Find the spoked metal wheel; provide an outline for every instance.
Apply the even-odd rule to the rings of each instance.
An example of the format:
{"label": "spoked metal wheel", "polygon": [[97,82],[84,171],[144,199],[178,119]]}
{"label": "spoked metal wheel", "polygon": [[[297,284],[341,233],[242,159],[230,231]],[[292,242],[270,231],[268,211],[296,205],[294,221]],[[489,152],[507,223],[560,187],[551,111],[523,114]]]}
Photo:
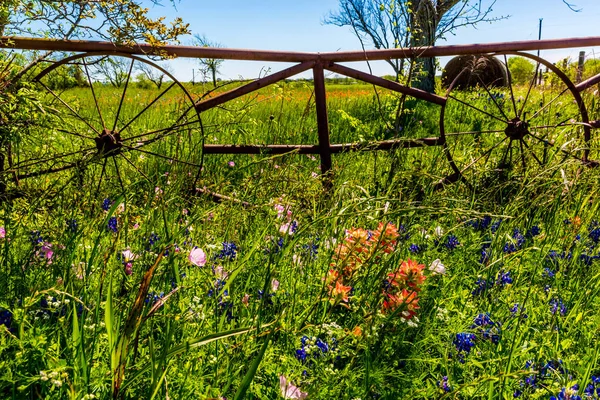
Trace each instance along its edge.
{"label": "spoked metal wheel", "polygon": [[[32,134],[23,136],[12,146],[8,168],[5,172],[5,181],[19,189],[40,189],[51,185],[56,189],[75,183],[90,191],[125,191],[131,185],[138,183],[157,184],[168,176],[172,180],[183,177],[190,182],[200,172],[202,161],[202,125],[191,94],[171,73],[154,63],[142,58],[125,54],[105,53],[86,53],[67,58],[43,70],[34,80],[39,83],[47,113],[43,126]],[[156,75],[162,74],[164,82],[160,88],[149,88],[150,83],[146,81],[145,87],[141,89],[139,74],[142,68]],[[60,77],[67,73],[78,78],[80,87],[61,90]],[[111,78],[112,85],[105,81],[107,75]],[[107,67],[110,75],[100,72]]]}
{"label": "spoked metal wheel", "polygon": [[[538,57],[525,53],[515,52],[509,54],[522,57],[532,61],[531,70],[518,77],[518,83],[509,74],[508,87],[494,87],[484,82],[471,66],[467,66],[450,85],[447,92],[447,102],[441,110],[440,129],[444,144],[444,150],[452,170],[446,181],[463,180],[470,184],[492,177],[525,176],[559,166],[564,170],[576,170],[583,164],[589,164],[589,153],[590,131],[587,112],[579,92],[565,74],[552,64]],[[478,85],[476,89],[460,90],[458,82],[466,76]],[[497,55],[504,64],[508,64],[507,54]]]}

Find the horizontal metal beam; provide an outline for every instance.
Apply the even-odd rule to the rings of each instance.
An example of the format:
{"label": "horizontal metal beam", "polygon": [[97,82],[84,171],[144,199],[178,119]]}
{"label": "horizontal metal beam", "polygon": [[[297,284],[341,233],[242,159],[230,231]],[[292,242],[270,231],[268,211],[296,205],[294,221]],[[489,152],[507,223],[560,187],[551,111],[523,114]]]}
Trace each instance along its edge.
{"label": "horizontal metal beam", "polygon": [[[317,145],[234,145],[212,144],[206,144],[204,147],[204,154],[284,154],[288,153],[309,154],[320,155],[320,147]],[[443,139],[438,137],[429,137],[431,138],[413,139],[400,139],[374,142],[356,143],[333,144],[329,147],[331,153],[340,153],[352,151],[383,150],[406,148],[413,148],[433,146],[441,146],[443,143]]]}
{"label": "horizontal metal beam", "polygon": [[486,53],[498,53],[516,51],[525,51],[600,46],[600,36],[588,37],[536,40],[441,46],[341,52],[332,52],[320,53],[218,48],[188,46],[168,45],[158,48],[145,44],[138,44],[131,46],[119,45],[109,42],[75,40],[67,41],[63,40],[16,37],[0,37],[0,48],[12,48],[28,50],[50,50],[71,52],[110,51],[142,55],[155,55],[160,52],[180,57],[287,62],[319,61],[342,62],[420,57],[432,57]]}
{"label": "horizontal metal beam", "polygon": [[285,79],[298,74],[311,68],[315,65],[315,61],[307,61],[283,70],[272,74],[239,87],[211,98],[198,102],[195,106],[198,112],[201,112],[234,99]]}
{"label": "horizontal metal beam", "polygon": [[345,76],[357,79],[384,88],[401,93],[409,95],[416,98],[425,100],[429,102],[443,106],[448,102],[446,98],[418,89],[410,87],[382,78],[338,64],[331,63],[325,66],[325,68],[333,72],[335,72]]}

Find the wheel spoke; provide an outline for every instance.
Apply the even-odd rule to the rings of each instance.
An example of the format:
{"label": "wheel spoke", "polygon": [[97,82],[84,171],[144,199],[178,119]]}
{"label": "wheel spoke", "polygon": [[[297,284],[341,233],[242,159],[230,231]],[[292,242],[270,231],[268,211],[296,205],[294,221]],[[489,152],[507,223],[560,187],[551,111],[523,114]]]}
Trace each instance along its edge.
{"label": "wheel spoke", "polygon": [[[191,166],[200,168],[201,166],[198,164],[193,163],[185,161],[179,159],[166,156],[161,154],[146,150],[139,148],[143,146],[138,147],[124,146],[131,151],[137,151],[160,158],[179,163]],[[146,144],[142,145],[145,146]]]}
{"label": "wheel spoke", "polygon": [[509,145],[507,147],[502,158],[500,165],[503,167],[507,165],[506,160],[509,153],[510,150],[511,152],[512,143],[513,139],[510,139]]}
{"label": "wheel spoke", "polygon": [[58,128],[55,128],[56,131],[67,134],[72,135],[85,139],[90,140],[95,140],[92,138],[79,133],[73,132]]}
{"label": "wheel spoke", "polygon": [[174,82],[162,92],[149,104],[132,119],[122,128],[120,130],[120,134],[124,131],[136,120],[163,96],[173,87],[177,84]]}
{"label": "wheel spoke", "polygon": [[522,163],[524,171],[527,169],[525,157],[524,155],[523,140],[519,140],[520,150]]}
{"label": "wheel spoke", "polygon": [[50,158],[46,158],[44,157],[36,159],[24,161],[25,165],[18,163],[13,165],[13,169],[21,169],[31,167],[45,162],[49,162],[53,161],[70,156],[83,153],[88,153],[95,148],[87,148],[89,149],[77,150],[78,151],[63,154],[54,156]]}
{"label": "wheel spoke", "polygon": [[457,98],[455,96],[449,95],[447,96],[463,104],[480,112],[486,115],[503,123],[507,123],[507,121],[499,118],[483,110]]}
{"label": "wheel spoke", "polygon": [[[509,72],[508,75],[508,82],[510,90],[512,104],[514,109],[515,117],[518,117],[517,109],[513,90],[511,74]],[[507,57],[505,53],[504,56],[505,65],[508,71],[508,66]]]}
{"label": "wheel spoke", "polygon": [[115,157],[112,157],[113,163],[117,174],[118,180],[122,189],[123,193],[125,193],[125,190],[123,182],[121,176],[120,171],[118,167],[118,163],[116,161]]}
{"label": "wheel spoke", "polygon": [[492,94],[483,80],[479,74],[477,74],[477,77],[480,82],[483,86],[487,93],[494,103],[505,119],[508,120],[510,119],[504,112],[503,110],[497,102],[495,97]]}
{"label": "wheel spoke", "polygon": [[506,137],[494,145],[480,156],[465,167],[461,170],[461,174],[478,162],[489,154],[495,149],[503,143],[509,137]]}
{"label": "wheel spoke", "polygon": [[96,192],[99,193],[100,191],[101,184],[104,177],[107,162],[107,158],[104,158],[101,173],[99,178]]}
{"label": "wheel spoke", "polygon": [[148,182],[151,182],[150,178],[142,171],[131,161],[122,153],[118,154],[121,156],[125,159],[125,161],[130,164],[133,168],[137,170],[137,172],[141,174]]}
{"label": "wheel spoke", "polygon": [[[133,141],[140,138],[151,135],[167,131],[172,131],[182,127],[188,126],[200,122],[198,121],[191,121],[178,125],[176,124],[169,127],[156,130],[133,136],[123,139],[122,140],[123,143]],[[159,135],[159,139],[167,135]]]}
{"label": "wheel spoke", "polygon": [[537,80],[540,63],[539,60],[536,65],[536,69],[533,77],[528,88],[528,90],[520,110],[518,114],[519,119],[523,113],[525,107],[532,89],[532,88]]}
{"label": "wheel spoke", "polygon": [[533,157],[537,162],[539,165],[543,167],[543,164],[538,158],[535,154],[535,153],[526,142],[522,139],[521,140],[522,144],[527,148]]}
{"label": "wheel spoke", "polygon": [[[555,146],[554,142],[549,141],[545,139],[540,138],[530,132],[529,135],[535,139],[546,145],[550,146],[555,147]],[[584,164],[585,160],[577,156],[566,150],[561,147],[558,150],[571,157],[582,162]]]}
{"label": "wheel spoke", "polygon": [[94,101],[103,129],[107,128],[106,127],[103,118],[95,92],[92,80],[91,79],[88,68],[88,67],[84,57],[83,59],[83,63],[86,74],[90,87]]}
{"label": "wheel spoke", "polygon": [[555,97],[549,102],[545,105],[539,110],[532,115],[528,120],[530,121],[532,120],[538,115],[542,112],[559,98],[570,89],[567,87],[564,89]]}
{"label": "wheel spoke", "polygon": [[46,85],[42,82],[38,81],[42,86],[58,100],[66,107],[70,110],[72,114],[78,118],[99,135],[101,135],[100,134],[96,128],[94,127],[86,120],[81,116],[70,106],[61,98],[53,91]]}
{"label": "wheel spoke", "polygon": [[116,131],[118,120],[127,90],[130,79],[134,64],[135,60],[133,59],[132,59],[125,85],[120,101],[117,112],[115,118],[113,127],[112,132]]}
{"label": "wheel spoke", "polygon": [[503,130],[486,130],[484,131],[476,131],[462,132],[458,132],[446,133],[445,136],[452,136],[471,135],[475,135],[491,133],[502,133],[505,131]]}

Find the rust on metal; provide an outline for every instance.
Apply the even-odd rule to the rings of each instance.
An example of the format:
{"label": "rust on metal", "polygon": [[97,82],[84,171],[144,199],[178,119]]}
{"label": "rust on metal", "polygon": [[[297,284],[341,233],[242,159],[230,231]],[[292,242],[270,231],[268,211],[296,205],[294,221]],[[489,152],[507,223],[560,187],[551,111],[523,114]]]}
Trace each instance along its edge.
{"label": "rust on metal", "polygon": [[315,61],[306,61],[260,79],[251,82],[247,84],[203,101],[197,102],[195,106],[198,112],[209,110],[211,108],[242,96],[282,80],[298,74],[311,68],[315,65]]}
{"label": "rust on metal", "polygon": [[233,145],[211,144],[204,144],[204,154],[284,154],[288,153],[309,154],[320,154],[319,146],[315,145]]}
{"label": "rust on metal", "polygon": [[[316,145],[235,145],[213,144],[204,144],[204,154],[289,154],[310,154],[315,155],[320,154],[320,146]],[[365,142],[333,144],[329,145],[329,152],[333,154],[354,151],[377,150],[383,150],[439,146],[443,144],[440,137],[430,137],[428,138],[406,139],[399,139],[371,142]]]}
{"label": "rust on metal", "polygon": [[328,121],[326,98],[326,93],[324,71],[323,66],[319,63],[313,67],[315,100],[315,105],[317,117],[317,124],[319,144],[321,164],[321,173],[324,175],[330,171],[332,167]]}
{"label": "rust on metal", "polygon": [[28,50],[39,50],[80,52],[99,51],[116,52],[143,55],[156,55],[165,54],[181,57],[284,62],[299,62],[320,60],[334,62],[342,62],[395,59],[402,58],[453,56],[457,55],[539,50],[600,46],[600,36],[587,37],[503,42],[480,44],[455,45],[409,48],[319,53],[311,52],[292,52],[261,50],[216,48],[187,46],[168,45],[157,47],[145,44],[136,44],[132,46],[120,45],[109,42],[74,40],[66,41],[62,40],[16,37],[0,37],[0,47]]}
{"label": "rust on metal", "polygon": [[340,74],[382,87],[394,91],[412,96],[435,104],[442,105],[446,104],[446,98],[418,89],[409,87],[404,85],[360,71],[344,66],[337,64],[331,63],[326,65],[326,69]]}
{"label": "rust on metal", "polygon": [[597,84],[600,83],[600,74],[598,74],[576,85],[575,84],[576,89],[580,92]]}

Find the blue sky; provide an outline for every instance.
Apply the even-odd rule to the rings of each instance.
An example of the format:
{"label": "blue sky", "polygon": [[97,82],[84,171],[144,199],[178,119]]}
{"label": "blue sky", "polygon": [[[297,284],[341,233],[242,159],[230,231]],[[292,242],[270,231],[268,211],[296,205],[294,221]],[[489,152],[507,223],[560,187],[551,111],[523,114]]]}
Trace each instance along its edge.
{"label": "blue sky", "polygon": [[[179,15],[189,24],[193,33],[203,35],[225,47],[238,48],[319,52],[360,49],[360,44],[349,28],[342,28],[323,24],[324,16],[338,7],[338,0],[227,0],[223,2],[200,0],[180,0],[175,9],[167,4],[169,0],[164,0],[165,6],[150,6],[154,15],[166,16],[167,20]],[[493,16],[511,16],[504,20],[461,29],[436,44],[458,44],[537,39],[539,19],[543,18],[542,38],[600,36],[600,0],[569,0],[582,11],[573,13],[561,0],[498,0],[493,8]],[[248,78],[256,77],[265,67],[274,71],[284,68],[284,64],[257,62],[228,61],[221,67],[221,77],[225,79]],[[577,58],[579,50],[584,50],[591,56],[600,56],[599,48],[570,49],[542,52],[542,56],[553,61],[566,57]],[[192,79],[192,69],[198,67],[197,61],[180,59],[172,63],[178,78],[185,80]],[[384,62],[373,64],[374,73],[380,75],[392,72]],[[182,44],[191,44],[192,37],[182,38]],[[354,64],[361,69],[367,67]],[[442,58],[441,65],[447,61]]]}

